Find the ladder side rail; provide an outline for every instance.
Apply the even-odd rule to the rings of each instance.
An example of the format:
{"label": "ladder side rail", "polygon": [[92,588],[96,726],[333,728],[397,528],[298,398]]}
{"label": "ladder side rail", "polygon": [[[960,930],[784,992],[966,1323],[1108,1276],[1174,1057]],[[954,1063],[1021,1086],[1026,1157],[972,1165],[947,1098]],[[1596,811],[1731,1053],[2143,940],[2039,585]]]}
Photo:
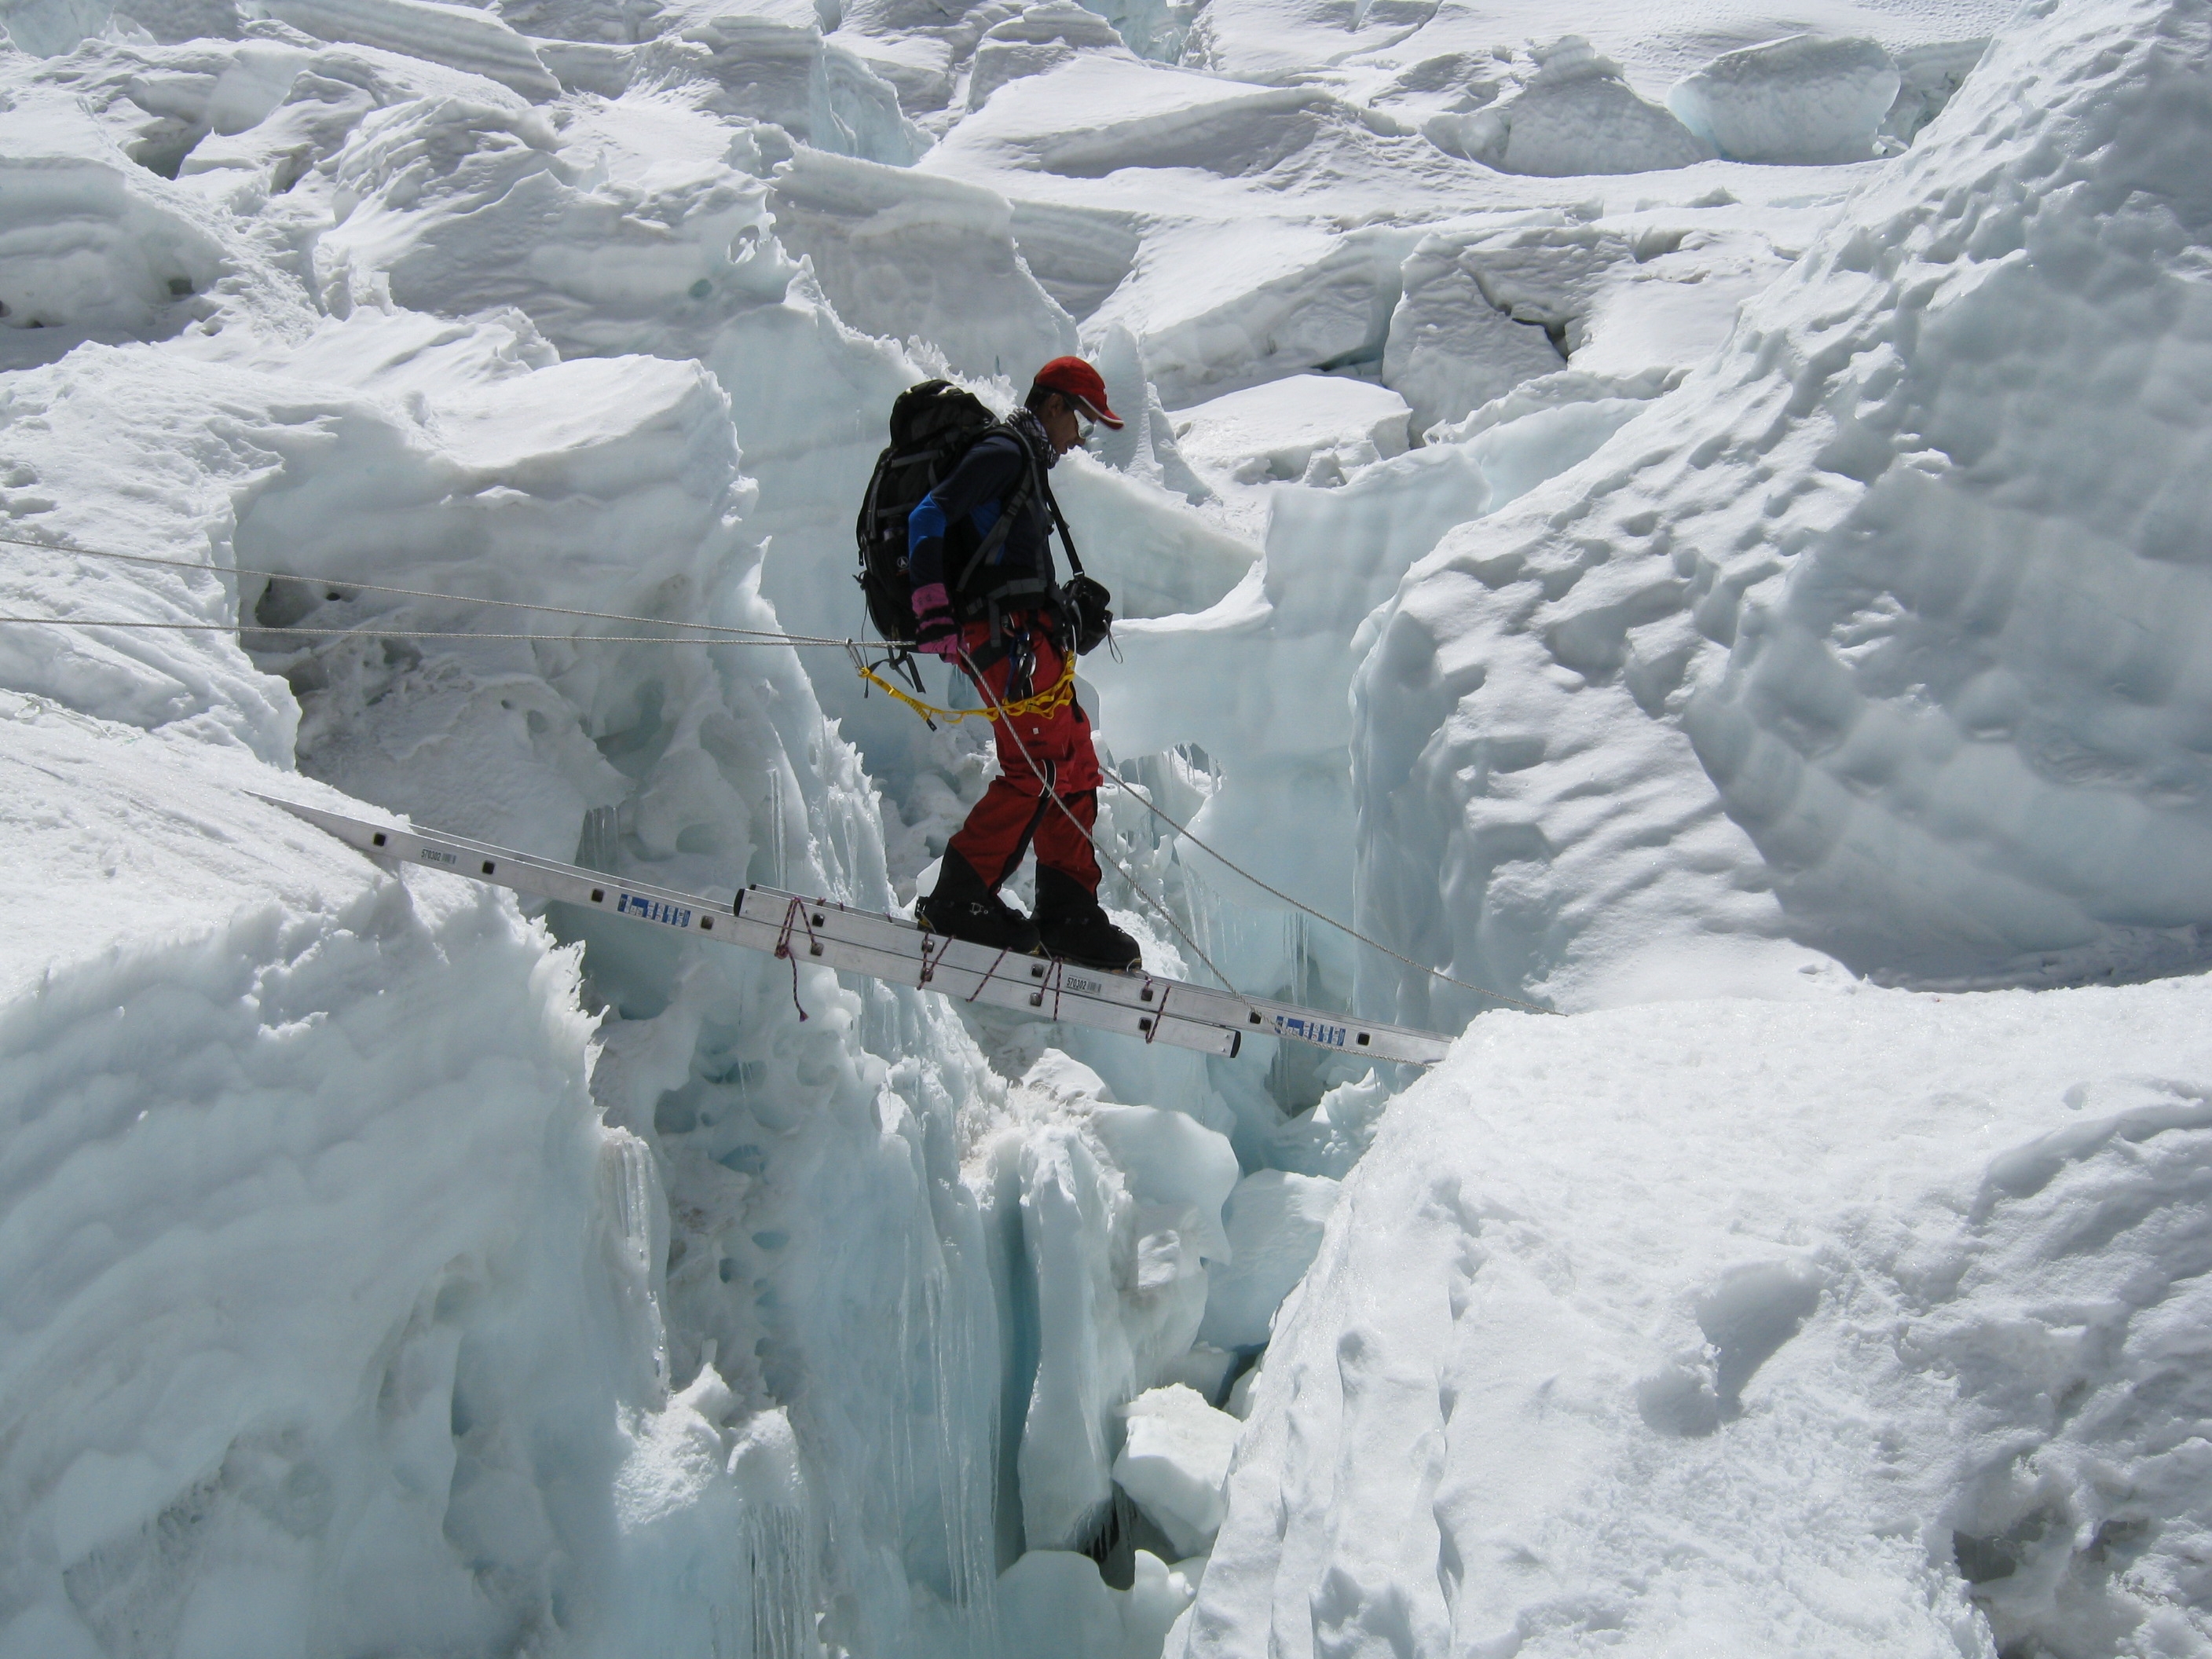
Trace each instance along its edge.
{"label": "ladder side rail", "polygon": [[[641,882],[440,831],[382,824],[269,796],[256,796],[311,822],[372,856],[391,857],[526,891],[507,878],[526,869],[581,887],[617,887],[628,893],[719,915],[733,915],[733,907],[691,892]],[[425,850],[453,857],[423,857]],[[587,894],[578,902],[592,903]],[[550,896],[568,896],[566,890]]]}
{"label": "ladder side rail", "polygon": [[1175,995],[1194,1005],[1189,1012],[1260,1035],[1270,1036],[1344,1053],[1357,1058],[1429,1065],[1443,1058],[1452,1039],[1437,1033],[1299,1006],[1270,999],[1236,997],[1215,988],[1177,984]]}
{"label": "ladder side rail", "polygon": [[732,938],[733,909],[701,896],[642,884],[459,838],[374,823],[266,796],[258,797],[283,807],[371,856],[435,870],[518,891],[713,938]]}
{"label": "ladder side rail", "polygon": [[[1146,1012],[1170,1006],[1176,1013],[1247,1034],[1267,1035],[1376,1060],[1431,1064],[1442,1058],[1450,1040],[1437,1034],[1345,1016],[1142,974],[1087,969],[1026,957],[1015,970],[1065,994],[1081,994]],[[753,889],[773,900],[803,904],[817,927],[878,945],[917,933],[912,924],[882,913],[827,903],[775,890]],[[944,947],[949,961],[963,951],[986,959],[993,954],[988,947],[947,940]]]}
{"label": "ladder side rail", "polygon": [[708,897],[541,858],[466,837],[375,823],[274,797],[257,794],[374,858],[408,863],[773,954],[785,943],[827,965],[910,987],[927,987],[954,997],[1227,1057],[1237,1055],[1244,1036],[1256,1032],[1370,1059],[1430,1065],[1443,1058],[1450,1040],[1436,1033],[1371,1023],[1139,973],[1087,969],[938,936],[891,915],[766,887],[748,887],[726,906]]}
{"label": "ladder side rail", "polygon": [[788,910],[793,896],[756,887],[742,895],[741,925],[766,929],[772,915],[775,937],[786,938],[781,918],[793,915],[787,944],[794,957],[867,975],[890,982],[936,990],[956,1000],[975,1002],[1231,1058],[1241,1049],[1242,1034],[1212,1022],[1122,1004],[1037,982],[1025,971],[1036,959],[932,935],[875,913],[846,910],[842,920],[884,924],[872,938],[854,938],[849,926],[841,929],[835,906],[822,905]]}

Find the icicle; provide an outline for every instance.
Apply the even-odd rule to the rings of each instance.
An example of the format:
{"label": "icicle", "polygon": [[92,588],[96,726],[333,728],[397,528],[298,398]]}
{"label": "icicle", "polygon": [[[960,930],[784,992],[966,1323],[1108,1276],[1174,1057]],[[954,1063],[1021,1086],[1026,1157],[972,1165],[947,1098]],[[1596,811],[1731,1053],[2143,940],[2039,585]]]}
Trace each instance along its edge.
{"label": "icicle", "polygon": [[783,890],[789,887],[782,769],[778,766],[770,770],[772,865],[775,885]]}
{"label": "icicle", "polygon": [[[717,1620],[714,1637],[717,1659],[817,1659],[821,1650],[814,1628],[818,1596],[807,1490],[794,1432],[783,1410],[761,1412],[749,1422],[729,1458],[728,1471],[739,1485],[743,1510],[732,1540],[734,1576],[748,1590],[750,1617],[731,1630]],[[740,1648],[732,1640],[741,1630],[747,1640]]]}
{"label": "icicle", "polygon": [[751,1605],[750,1642],[744,1659],[813,1659],[821,1650],[813,1630],[816,1598],[809,1529],[803,1514],[796,1508],[775,1505],[750,1508],[739,1529],[737,1545],[741,1569],[750,1583]]}
{"label": "icicle", "polygon": [[664,1394],[670,1382],[668,1350],[662,1304],[665,1291],[664,1268],[668,1246],[668,1222],[665,1196],[650,1149],[638,1136],[624,1129],[611,1128],[602,1143],[598,1171],[599,1207],[606,1226],[619,1293],[646,1326],[645,1342],[651,1358],[653,1389]]}

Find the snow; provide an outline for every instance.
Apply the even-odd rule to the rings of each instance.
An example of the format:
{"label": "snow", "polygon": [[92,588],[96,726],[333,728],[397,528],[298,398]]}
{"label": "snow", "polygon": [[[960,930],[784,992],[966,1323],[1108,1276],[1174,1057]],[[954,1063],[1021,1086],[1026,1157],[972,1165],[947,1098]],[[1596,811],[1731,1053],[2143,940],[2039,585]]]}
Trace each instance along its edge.
{"label": "snow", "polygon": [[1010,205],[992,191],[951,179],[931,179],[921,187],[908,171],[801,149],[776,170],[774,200],[776,234],[789,252],[805,257],[841,318],[869,332],[896,338],[916,337],[936,343],[956,369],[980,378],[1000,378],[1076,349],[1076,325],[1021,264],[1012,234]]}
{"label": "snow", "polygon": [[14,963],[4,1041],[6,1358],[0,1381],[16,1438],[5,1482],[15,1591],[11,1651],[103,1651],[147,1638],[188,1653],[298,1651],[312,1627],[348,1642],[471,1631],[484,1641],[527,1619],[549,1559],[588,1550],[618,1450],[611,1431],[619,1406],[653,1396],[661,1345],[646,1281],[650,1256],[610,1191],[638,1143],[592,1110],[577,962],[502,902],[451,878],[401,883],[237,792],[263,772],[242,750],[116,728],[9,693],[12,843],[38,863],[10,861],[11,944],[54,964],[27,986]]}
{"label": "snow", "polygon": [[1243,1425],[1236,1417],[1212,1407],[1195,1390],[1179,1383],[1138,1395],[1125,1409],[1127,1428],[1124,1447],[1114,1467],[1114,1479],[1163,1530],[1181,1555],[1200,1555],[1210,1549],[1224,1510],[1224,1486]]}
{"label": "snow", "polygon": [[1244,485],[1268,480],[1336,481],[1363,465],[1403,453],[1407,445],[1407,405],[1391,388],[1347,378],[1300,374],[1176,411],[1175,436],[1182,453],[1198,466],[1228,474],[1228,481]]}
{"label": "snow", "polygon": [[1406,1651],[1580,1652],[1601,1641],[1637,1651],[1962,1653],[2201,1651],[2193,1555],[2203,1532],[2203,1189],[2212,1154],[2201,1089],[2206,986],[2196,978],[2135,988],[1937,997],[1863,988],[1810,1004],[1740,1001],[1622,1009],[1562,1020],[1494,1013],[1478,1021],[1444,1066],[1402,1096],[1346,1188],[1314,1273],[1279,1324],[1231,1479],[1229,1512],[1177,1654],[1314,1653],[1399,1642]]}
{"label": "snow", "polygon": [[1265,1346],[1277,1309],[1304,1277],[1320,1246],[1323,1230],[1337,1196],[1338,1183],[1330,1178],[1267,1168],[1243,1177],[1228,1197],[1222,1219],[1230,1250],[1223,1267],[1210,1274],[1206,1317],[1200,1328],[1200,1339],[1229,1350]]}
{"label": "snow", "polygon": [[[2212,1653],[2203,1620],[2203,826],[2204,31],[2175,0],[1340,3],[1335,0],[25,0],[0,8],[0,1658],[382,1653],[696,1658],[1587,1652]],[[990,773],[981,722],[927,726],[852,675],[851,516],[901,388],[951,374],[1003,411],[1044,356],[1089,355],[1128,422],[1059,465],[1054,490],[1121,621],[1078,678],[1115,774],[1099,820],[1118,872],[1102,894],[1156,972],[1467,1035],[1427,1079],[1262,1039],[1218,1060],[673,937],[358,857],[256,794],[395,816],[704,894],[765,882],[879,908],[910,903]]]}
{"label": "snow", "polygon": [[1619,65],[1595,52],[1582,37],[1571,35],[1534,51],[1534,70],[1513,92],[1470,114],[1442,112],[1423,125],[1422,131],[1442,149],[1514,173],[1558,176],[1643,173],[1689,166],[1709,157],[1710,133],[1694,129],[1636,94],[1622,76]]}
{"label": "snow", "polygon": [[[1578,1006],[1715,972],[1734,986],[1789,977],[1807,944],[1864,971],[1941,975],[2118,970],[2187,956],[2201,911],[2193,756],[2165,736],[2191,723],[2192,579],[2174,558],[2202,410],[2189,385],[2198,292],[2181,203],[2119,211],[2130,191],[2174,175],[2140,119],[2203,121],[2164,47],[2146,44],[2062,94],[2032,93],[2103,28],[2063,12],[2023,20],[1907,155],[1864,187],[1788,275],[1747,305],[1723,353],[1615,434],[1583,474],[1443,538],[1380,617],[1359,683],[1365,914],[1463,980],[1540,983]],[[1429,990],[1407,981],[1401,1011],[1419,1019]],[[2157,369],[2123,341],[2155,337]],[[2066,246],[2063,272],[2032,250]]]}
{"label": "snow", "polygon": [[1027,76],[1046,72],[1073,59],[1080,51],[1099,51],[1112,54],[1127,54],[1121,35],[1103,18],[1070,0],[1048,0],[1048,3],[1026,7],[1020,15],[991,26],[977,47],[966,97],[969,109],[980,109],[999,87]]}
{"label": "snow", "polygon": [[[173,331],[191,313],[186,301],[215,282],[223,250],[179,191],[132,164],[99,130],[75,100],[41,88],[0,114],[0,149],[8,185],[0,225],[0,261],[11,336],[36,325],[73,343],[84,337],[128,338]],[[10,367],[21,366],[19,353],[9,352]]]}
{"label": "snow", "polygon": [[1897,65],[1877,40],[1796,35],[1725,54],[1677,84],[1668,94],[1668,106],[1689,129],[1727,156],[1751,161],[1829,163],[1865,160],[1903,84]]}
{"label": "snow", "polygon": [[560,87],[526,40],[501,19],[466,5],[441,3],[439,0],[268,0],[266,14],[322,40],[362,44],[401,52],[487,76],[536,103],[556,96]]}
{"label": "snow", "polygon": [[1011,1651],[1024,1653],[1067,1655],[1075,1659],[1147,1659],[1157,1653],[1172,1621],[1189,1603],[1193,1588],[1178,1566],[1172,1567],[1148,1552],[1136,1552],[1133,1583],[1120,1591],[1103,1584],[1095,1565],[1084,1556],[1060,1552],[1032,1551],[1010,1569],[1000,1581],[1001,1611],[1000,1631]]}

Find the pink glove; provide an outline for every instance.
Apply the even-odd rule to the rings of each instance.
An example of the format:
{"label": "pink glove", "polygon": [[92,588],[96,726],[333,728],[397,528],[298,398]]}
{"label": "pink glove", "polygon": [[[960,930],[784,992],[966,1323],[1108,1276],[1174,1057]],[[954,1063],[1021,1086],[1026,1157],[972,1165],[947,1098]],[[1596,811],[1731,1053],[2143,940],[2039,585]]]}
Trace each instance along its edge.
{"label": "pink glove", "polygon": [[915,649],[951,663],[957,663],[962,648],[961,630],[951,612],[947,591],[942,583],[934,583],[914,589],[910,600],[917,620]]}

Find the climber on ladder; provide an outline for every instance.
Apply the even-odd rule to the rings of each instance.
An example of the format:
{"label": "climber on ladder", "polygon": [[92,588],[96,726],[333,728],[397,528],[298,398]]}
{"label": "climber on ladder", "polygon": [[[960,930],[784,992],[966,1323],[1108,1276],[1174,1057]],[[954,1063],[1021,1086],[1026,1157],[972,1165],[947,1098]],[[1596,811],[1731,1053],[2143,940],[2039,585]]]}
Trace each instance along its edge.
{"label": "climber on ladder", "polygon": [[[1136,941],[1110,921],[1097,899],[1102,872],[1091,840],[1102,778],[1087,715],[1073,696],[1070,657],[1104,638],[1103,591],[1079,573],[1067,590],[1056,585],[1050,533],[1066,529],[1045,476],[1060,457],[1083,442],[1092,422],[1120,428],[1098,372],[1082,358],[1060,356],[1040,368],[1022,408],[984,434],[910,513],[907,531],[915,647],[961,667],[988,704],[1017,704],[1065,684],[1066,699],[1044,711],[1008,714],[993,725],[1000,771],[948,845],[934,890],[917,904],[916,918],[932,931],[1018,953],[1042,952],[1081,965],[1124,971],[1141,964]],[[1037,860],[1035,915],[1025,916],[999,896],[999,890],[1033,845]]]}

